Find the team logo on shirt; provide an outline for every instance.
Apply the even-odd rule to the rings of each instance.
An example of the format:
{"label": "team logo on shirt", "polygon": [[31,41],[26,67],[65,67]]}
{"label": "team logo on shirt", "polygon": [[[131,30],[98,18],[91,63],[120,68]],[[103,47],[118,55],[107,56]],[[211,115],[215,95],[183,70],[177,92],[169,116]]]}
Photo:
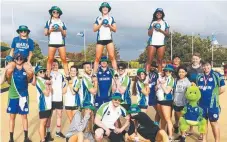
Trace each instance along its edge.
{"label": "team logo on shirt", "polygon": [[209,81],[212,82],[213,80],[213,78],[209,78]]}
{"label": "team logo on shirt", "polygon": [[195,108],[195,111],[198,111],[198,108]]}
{"label": "team logo on shirt", "polygon": [[200,81],[203,81],[203,78],[200,78]]}
{"label": "team logo on shirt", "polygon": [[23,72],[23,75],[27,75],[26,72]]}
{"label": "team logo on shirt", "polygon": [[11,107],[8,107],[8,111],[11,111]]}
{"label": "team logo on shirt", "polygon": [[107,70],[107,74],[110,74],[109,70],[108,72]]}
{"label": "team logo on shirt", "polygon": [[213,117],[216,118],[219,116],[217,114],[213,114]]}
{"label": "team logo on shirt", "polygon": [[102,73],[103,72],[99,72],[100,76]]}
{"label": "team logo on shirt", "polygon": [[23,109],[27,112],[28,112],[28,108]]}

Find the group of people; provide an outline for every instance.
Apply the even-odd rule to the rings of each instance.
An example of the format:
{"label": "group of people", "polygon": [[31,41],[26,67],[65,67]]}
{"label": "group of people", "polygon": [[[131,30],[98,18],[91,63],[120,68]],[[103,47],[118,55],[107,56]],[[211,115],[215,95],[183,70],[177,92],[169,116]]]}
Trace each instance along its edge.
{"label": "group of people", "polygon": [[[22,115],[22,120],[24,132],[24,142],[28,142],[32,141],[28,137],[28,124],[27,115],[29,112],[29,101],[28,84],[30,83],[36,87],[38,105],[40,122],[39,131],[41,142],[53,141],[50,128],[52,113],[56,113],[57,119],[56,137],[64,138],[69,142],[100,141],[105,137],[109,138],[111,142],[130,141],[139,141],[146,142],[161,141],[165,142],[170,141],[174,141],[173,133],[179,133],[179,120],[182,115],[181,111],[187,103],[185,96],[187,88],[192,85],[198,85],[202,96],[199,102],[199,106],[203,109],[203,117],[210,122],[214,136],[216,142],[220,141],[220,131],[218,125],[218,120],[220,112],[219,95],[224,92],[224,88],[225,84],[223,76],[219,73],[212,70],[209,62],[200,63],[202,57],[197,53],[193,54],[192,59],[192,64],[187,66],[181,65],[180,56],[175,56],[170,64],[163,61],[165,50],[165,42],[169,35],[169,25],[164,19],[165,15],[162,8],[157,8],[153,14],[153,18],[148,30],[148,36],[149,36],[147,48],[148,53],[146,67],[137,69],[137,74],[133,80],[128,76],[126,64],[122,63],[117,64],[114,53],[114,46],[112,36],[112,32],[116,32],[116,23],[113,17],[109,15],[111,8],[107,2],[103,2],[98,10],[103,14],[96,18],[93,28],[94,32],[97,32],[96,56],[93,67],[90,62],[84,62],[82,78],[79,75],[78,67],[73,65],[68,70],[68,64],[66,60],[66,49],[65,47],[66,27],[65,23],[61,21],[60,17],[63,13],[59,7],[54,6],[49,10],[50,18],[46,23],[44,30],[45,35],[48,36],[48,59],[46,68],[42,66],[38,65],[33,69],[30,62],[32,58],[34,47],[34,42],[29,37],[30,30],[24,25],[19,26],[17,32],[19,36],[14,38],[11,47],[10,55],[6,57],[8,64],[2,74],[1,83],[6,81],[10,84],[9,91],[9,97],[7,111],[10,115],[9,125],[10,127],[10,142],[15,142],[13,137],[16,114]],[[63,109],[65,109],[70,125],[65,135],[62,132],[61,122]],[[53,57],[58,49],[64,69],[64,76],[59,70],[59,62]],[[193,126],[186,133],[182,132],[177,139],[184,142],[187,135],[190,135],[193,131]],[[147,115],[149,106],[152,106],[156,111],[154,121]],[[102,55],[103,50],[106,45],[108,53],[108,58]],[[206,141],[206,133],[200,135],[199,140]],[[154,55],[157,50],[157,63],[153,61]],[[172,112],[174,109],[175,125],[172,121]],[[108,65],[109,59],[112,64],[112,69]],[[132,96],[136,96],[136,102],[133,102]]]}

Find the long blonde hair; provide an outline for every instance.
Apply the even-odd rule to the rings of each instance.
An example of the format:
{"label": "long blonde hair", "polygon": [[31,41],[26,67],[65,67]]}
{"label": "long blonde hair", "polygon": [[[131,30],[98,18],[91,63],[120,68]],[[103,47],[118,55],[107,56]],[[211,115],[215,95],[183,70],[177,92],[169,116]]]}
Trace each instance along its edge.
{"label": "long blonde hair", "polygon": [[[88,119],[87,127],[82,131],[85,132],[92,132],[93,134],[94,117],[94,113],[95,112],[91,111],[89,121]],[[83,118],[85,115],[85,109],[82,109],[81,113]]]}

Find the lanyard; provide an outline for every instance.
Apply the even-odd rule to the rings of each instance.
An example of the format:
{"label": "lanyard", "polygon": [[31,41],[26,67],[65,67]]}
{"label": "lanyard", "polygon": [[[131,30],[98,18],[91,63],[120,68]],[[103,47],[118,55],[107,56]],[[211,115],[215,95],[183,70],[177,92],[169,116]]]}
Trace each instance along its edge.
{"label": "lanyard", "polygon": [[207,83],[209,79],[210,75],[210,73],[206,79],[206,76],[204,75],[205,86],[207,86]]}

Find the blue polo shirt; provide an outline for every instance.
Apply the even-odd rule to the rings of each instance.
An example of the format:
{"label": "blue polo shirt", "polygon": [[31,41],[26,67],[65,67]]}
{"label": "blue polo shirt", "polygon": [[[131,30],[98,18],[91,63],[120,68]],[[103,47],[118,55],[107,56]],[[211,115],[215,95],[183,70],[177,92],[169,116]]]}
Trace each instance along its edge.
{"label": "blue polo shirt", "polygon": [[197,84],[201,92],[201,98],[199,102],[200,105],[206,107],[210,108],[219,107],[219,96],[220,92],[219,91],[219,87],[225,86],[224,77],[219,73],[212,70],[211,70],[209,74],[207,75],[203,74],[198,76],[197,79]]}

